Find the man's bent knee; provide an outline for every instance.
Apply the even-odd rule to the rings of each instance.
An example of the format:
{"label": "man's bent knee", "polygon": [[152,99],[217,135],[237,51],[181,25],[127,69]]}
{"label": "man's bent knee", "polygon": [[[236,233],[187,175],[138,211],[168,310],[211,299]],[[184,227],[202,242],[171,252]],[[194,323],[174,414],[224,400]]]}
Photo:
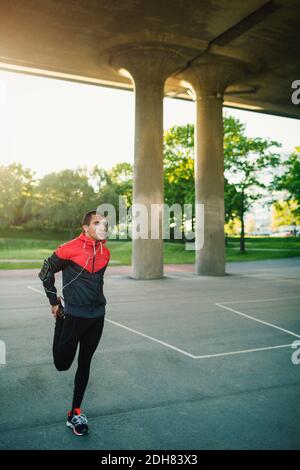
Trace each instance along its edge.
{"label": "man's bent knee", "polygon": [[54,357],[54,364],[57,370],[60,371],[65,371],[71,368],[72,362],[68,361],[68,362],[62,360],[56,359]]}

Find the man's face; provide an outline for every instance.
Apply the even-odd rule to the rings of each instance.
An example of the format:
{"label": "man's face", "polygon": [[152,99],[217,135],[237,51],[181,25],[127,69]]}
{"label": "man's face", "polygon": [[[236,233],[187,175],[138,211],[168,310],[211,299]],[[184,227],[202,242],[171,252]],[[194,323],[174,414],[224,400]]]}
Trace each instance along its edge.
{"label": "man's face", "polygon": [[108,223],[106,218],[100,215],[93,214],[91,218],[90,223],[89,225],[83,225],[83,228],[87,236],[94,239],[95,240],[103,240],[107,238],[108,232]]}

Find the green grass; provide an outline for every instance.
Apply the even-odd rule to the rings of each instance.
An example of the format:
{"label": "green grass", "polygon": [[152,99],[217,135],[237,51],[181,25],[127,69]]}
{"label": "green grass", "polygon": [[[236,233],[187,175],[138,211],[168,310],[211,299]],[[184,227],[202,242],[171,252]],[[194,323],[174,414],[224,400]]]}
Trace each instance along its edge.
{"label": "green grass", "polygon": [[[255,248],[265,248],[282,249],[293,248],[300,249],[300,237],[246,237],[246,248],[254,247]],[[239,238],[229,238],[229,246],[233,245],[235,246],[239,246]]]}
{"label": "green grass", "polygon": [[246,253],[242,255],[239,251],[239,238],[230,238],[226,250],[226,261],[250,261],[270,259],[288,258],[289,257],[300,256],[300,237],[286,237],[282,238],[258,237],[250,237],[246,239]]}
{"label": "green grass", "polygon": [[[6,237],[0,238],[0,260],[15,260],[15,262],[0,261],[0,269],[15,269],[36,268],[40,267],[43,259],[51,255],[57,246],[69,239],[66,232],[49,232],[44,231],[40,237],[38,232],[34,233],[26,233],[17,232],[17,238],[15,231],[10,231],[5,233]],[[300,256],[300,237],[280,238],[253,238],[246,238],[246,254],[239,254],[239,239],[235,238],[229,238],[226,250],[226,261],[250,261],[268,259],[275,259],[296,256]],[[185,250],[185,244],[178,242],[170,242],[166,241],[164,244],[164,264],[171,264],[194,263],[195,251]],[[108,246],[111,252],[112,265],[131,265],[131,243],[127,241],[122,241],[108,240]],[[16,261],[18,260],[25,260],[25,262]]]}
{"label": "green grass", "polygon": [[43,240],[55,240],[66,241],[76,236],[81,232],[77,231],[73,231],[68,229],[59,230],[55,229],[49,229],[45,230],[41,229],[34,230],[30,229],[25,229],[22,227],[18,227],[6,228],[0,227],[0,238],[19,239],[23,240],[27,239],[40,241]]}

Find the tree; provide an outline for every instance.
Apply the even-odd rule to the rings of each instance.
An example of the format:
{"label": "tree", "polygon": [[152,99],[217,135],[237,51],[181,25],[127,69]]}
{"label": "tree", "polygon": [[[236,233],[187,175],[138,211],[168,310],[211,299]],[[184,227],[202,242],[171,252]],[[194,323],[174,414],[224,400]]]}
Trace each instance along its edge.
{"label": "tree", "polygon": [[272,228],[276,230],[280,227],[285,226],[294,226],[294,233],[296,230],[296,225],[300,225],[300,216],[299,211],[297,214],[297,209],[299,208],[299,204],[295,201],[290,199],[283,201],[277,201],[273,203],[272,208]]}
{"label": "tree", "polygon": [[7,166],[0,166],[0,216],[1,224],[6,226],[13,225],[20,225],[27,222],[32,217],[32,209],[31,204],[34,188],[34,174],[30,169],[26,169],[20,164],[14,163]]}
{"label": "tree", "polygon": [[294,201],[294,205],[292,209],[291,208],[292,212],[295,217],[300,217],[300,153],[292,153],[289,157],[284,163],[286,171],[282,176],[277,176],[274,181],[273,186],[275,190],[280,191],[285,190],[289,193],[285,199],[287,201]]}
{"label": "tree", "polygon": [[[179,204],[182,208],[184,204],[192,204],[194,209],[195,202],[194,167],[194,126],[189,124],[185,126],[175,126],[164,132],[164,202],[170,206],[174,204]],[[171,238],[173,237],[173,233],[178,222],[175,215],[171,215],[169,222],[171,230]],[[180,229],[182,232],[184,228],[182,223]],[[193,229],[193,219],[192,222],[192,227]]]}
{"label": "tree", "polygon": [[133,178],[133,166],[129,163],[123,162],[115,165],[112,169],[108,171],[108,175],[110,179],[111,184],[114,188],[115,191],[118,196],[122,196],[126,198],[127,202],[127,207],[132,206]]}
{"label": "tree", "polygon": [[[224,167],[225,171],[224,180],[225,218],[226,223],[237,216],[241,224],[240,241],[240,252],[245,253],[245,236],[244,218],[252,203],[262,197],[269,187],[267,179],[271,177],[270,170],[279,164],[279,155],[273,151],[275,147],[280,147],[279,143],[268,139],[256,138],[250,138],[245,135],[245,125],[234,117],[224,115]],[[181,205],[185,203],[194,203],[195,198],[194,179],[194,125],[181,126],[175,126],[164,133],[164,163],[165,201],[170,205],[177,203]]]}
{"label": "tree", "polygon": [[194,176],[194,126],[189,124],[185,126],[175,126],[164,132],[164,199],[167,204],[171,205],[176,203],[181,205],[190,203],[194,204],[195,197]]}
{"label": "tree", "polygon": [[133,175],[133,168],[130,163],[122,162],[124,163],[119,163],[109,170],[103,170],[96,166],[92,172],[92,178],[94,186],[96,190],[96,207],[102,204],[110,204],[114,207],[116,214],[116,223],[119,224],[119,197],[126,197],[127,209],[132,203]]}
{"label": "tree", "polygon": [[245,126],[238,120],[230,117],[224,120],[225,124],[224,129],[224,165],[225,175],[229,182],[234,185],[234,198],[231,204],[233,211],[241,222],[240,243],[240,252],[245,254],[245,215],[253,203],[264,196],[271,187],[272,169],[276,168],[280,162],[280,155],[273,150],[281,145],[277,142],[269,139],[247,137],[245,134]]}
{"label": "tree", "polygon": [[46,175],[40,180],[38,188],[38,195],[36,199],[36,222],[45,227],[50,228],[69,228],[72,236],[75,229],[80,226],[82,215],[89,210],[94,209],[95,199],[95,193],[92,187],[89,183],[88,175],[85,169],[72,170],[68,169],[56,173],[54,172]]}

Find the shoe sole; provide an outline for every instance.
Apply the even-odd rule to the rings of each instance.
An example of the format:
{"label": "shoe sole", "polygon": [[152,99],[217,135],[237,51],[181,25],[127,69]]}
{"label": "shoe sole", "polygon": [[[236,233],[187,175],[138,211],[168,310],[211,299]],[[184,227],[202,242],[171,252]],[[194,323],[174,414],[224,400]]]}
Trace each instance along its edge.
{"label": "shoe sole", "polygon": [[76,432],[75,427],[68,421],[67,420],[66,425],[67,427],[73,430],[74,434],[78,436],[82,436],[88,434],[88,431],[84,432],[85,433],[80,433]]}

